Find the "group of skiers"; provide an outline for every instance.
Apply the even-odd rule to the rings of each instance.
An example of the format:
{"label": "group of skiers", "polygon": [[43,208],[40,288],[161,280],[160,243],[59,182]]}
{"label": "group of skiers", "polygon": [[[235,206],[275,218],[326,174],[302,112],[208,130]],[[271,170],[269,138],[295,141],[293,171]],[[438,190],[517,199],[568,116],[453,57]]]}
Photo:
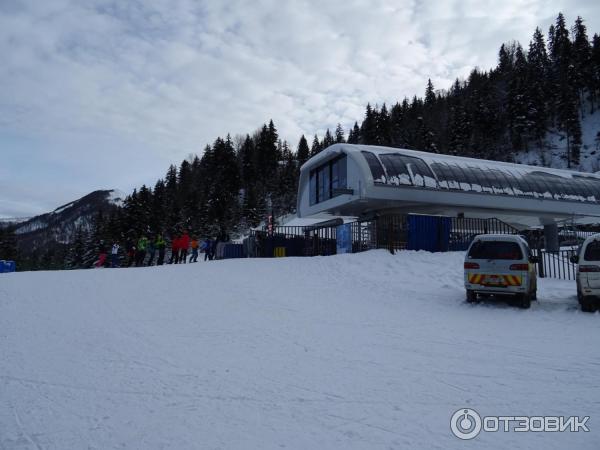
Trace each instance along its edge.
{"label": "group of skiers", "polygon": [[[145,266],[164,265],[167,247],[167,239],[160,233],[150,240],[146,235],[142,235],[136,242],[131,239],[127,240],[124,248],[126,256],[126,267],[137,266],[135,267]],[[191,236],[185,230],[181,233],[173,233],[169,239],[171,252],[168,264],[182,264],[187,262],[188,252],[191,248],[191,255],[189,259],[189,263],[197,262],[200,251],[205,253],[204,261],[214,259],[216,243],[213,239],[207,238],[201,241],[195,236]],[[115,241],[110,248],[110,267],[120,267],[121,245]],[[99,242],[99,256],[95,266],[104,267],[106,263],[108,248],[104,241]]]}

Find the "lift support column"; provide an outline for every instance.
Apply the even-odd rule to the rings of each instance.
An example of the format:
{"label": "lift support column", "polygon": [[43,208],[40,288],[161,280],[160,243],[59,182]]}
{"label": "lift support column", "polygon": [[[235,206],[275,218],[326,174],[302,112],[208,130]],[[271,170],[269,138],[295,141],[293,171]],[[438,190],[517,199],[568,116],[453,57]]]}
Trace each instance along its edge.
{"label": "lift support column", "polygon": [[544,225],[544,231],[545,247],[546,251],[551,252],[558,252],[560,248],[559,247],[558,229],[558,225],[554,223],[555,224],[548,224]]}

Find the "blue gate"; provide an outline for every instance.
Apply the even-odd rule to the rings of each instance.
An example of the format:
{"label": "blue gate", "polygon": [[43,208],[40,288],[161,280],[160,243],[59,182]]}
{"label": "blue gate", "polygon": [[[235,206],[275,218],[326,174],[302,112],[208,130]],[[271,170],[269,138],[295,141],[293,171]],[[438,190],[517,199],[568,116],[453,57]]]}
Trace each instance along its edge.
{"label": "blue gate", "polygon": [[451,217],[416,215],[408,215],[408,236],[407,249],[412,250],[424,250],[432,252],[443,252],[449,250],[450,231],[452,226]]}

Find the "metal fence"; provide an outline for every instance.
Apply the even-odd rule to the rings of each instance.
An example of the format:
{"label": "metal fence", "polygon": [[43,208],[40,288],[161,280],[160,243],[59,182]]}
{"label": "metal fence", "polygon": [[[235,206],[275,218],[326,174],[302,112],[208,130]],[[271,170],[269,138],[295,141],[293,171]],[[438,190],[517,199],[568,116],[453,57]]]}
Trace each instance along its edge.
{"label": "metal fence", "polygon": [[[455,218],[431,216],[391,214],[377,217],[370,220],[353,222],[345,225],[350,228],[351,251],[355,253],[373,249],[386,249],[393,253],[400,250],[459,251],[466,250],[477,234],[520,234],[519,230],[497,219]],[[337,226],[329,223],[324,225],[302,226],[276,226],[252,231],[250,237],[253,243],[247,253],[249,256],[264,257],[332,255],[337,253]],[[569,258],[576,253],[575,247],[554,252],[543,249],[543,233],[540,230],[523,234],[529,242],[533,253],[539,259],[536,268],[539,277],[545,277],[569,280],[575,280],[576,266]],[[576,237],[579,243],[594,231],[567,231],[560,235],[567,238]]]}
{"label": "metal fence", "polygon": [[[465,250],[476,235],[488,233],[514,234],[518,232],[515,228],[494,218],[488,219],[455,218],[432,216],[391,214],[377,217],[370,220],[352,222],[344,225],[350,228],[351,249],[353,253],[379,248],[388,250],[393,253],[400,250],[415,250],[446,251]],[[333,224],[306,226],[274,226],[252,231],[250,237],[253,243],[249,252],[250,256],[266,257],[331,255],[337,253],[337,227]]]}
{"label": "metal fence", "polygon": [[519,230],[512,226],[495,218],[482,219],[476,218],[452,218],[449,250],[454,251],[463,251],[467,249],[475,237],[480,234],[519,234]]}
{"label": "metal fence", "polygon": [[532,249],[533,255],[537,257],[538,261],[536,265],[536,269],[537,275],[541,278],[555,278],[567,280],[575,280],[576,270],[577,265],[570,261],[570,257],[577,254],[577,250],[573,249],[551,252],[544,249]]}
{"label": "metal fence", "polygon": [[[254,230],[250,233],[250,237],[254,242],[253,249],[250,256],[265,257],[300,256],[323,256],[337,254],[337,226],[275,226],[270,229]],[[351,250],[355,253],[378,248],[376,221],[358,221],[347,224],[350,228]]]}

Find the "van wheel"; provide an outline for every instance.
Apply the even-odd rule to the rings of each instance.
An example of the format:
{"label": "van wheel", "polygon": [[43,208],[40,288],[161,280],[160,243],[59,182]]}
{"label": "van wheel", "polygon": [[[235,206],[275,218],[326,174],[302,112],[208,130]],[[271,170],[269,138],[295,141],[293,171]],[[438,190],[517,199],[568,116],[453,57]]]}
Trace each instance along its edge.
{"label": "van wheel", "polygon": [[523,309],[529,309],[531,305],[531,298],[529,294],[523,294],[517,298],[518,304],[519,307]]}
{"label": "van wheel", "polygon": [[593,302],[583,300],[579,303],[581,303],[581,310],[584,312],[589,312],[591,313],[595,311],[595,306]]}
{"label": "van wheel", "polygon": [[467,303],[475,303],[477,300],[477,294],[472,290],[467,290],[466,293],[466,299]]}

